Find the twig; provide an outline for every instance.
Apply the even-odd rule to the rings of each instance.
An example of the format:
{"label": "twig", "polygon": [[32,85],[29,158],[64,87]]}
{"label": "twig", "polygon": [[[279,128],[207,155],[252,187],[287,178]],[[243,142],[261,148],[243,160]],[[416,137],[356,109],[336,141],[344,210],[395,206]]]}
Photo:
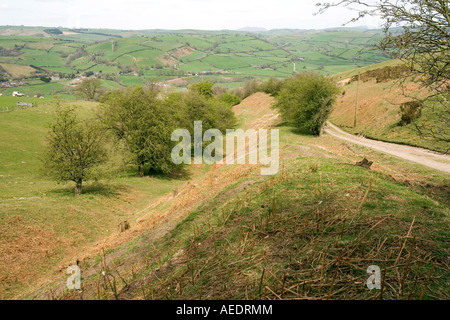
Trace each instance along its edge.
{"label": "twig", "polygon": [[397,264],[401,256],[402,252],[403,251],[406,244],[408,238],[409,238],[412,231],[412,230],[415,220],[416,217],[414,216],[413,220],[411,224],[408,232],[405,238],[405,240],[402,246],[398,256],[395,262],[395,264]]}
{"label": "twig", "polygon": [[373,182],[372,178],[369,185],[369,186],[366,192],[358,209],[358,213],[361,214],[362,212],[362,208],[371,189]]}
{"label": "twig", "polygon": [[434,262],[429,274],[427,278],[427,280],[423,289],[419,298],[419,300],[422,300],[427,288],[429,282],[433,273],[434,273],[436,262]]}

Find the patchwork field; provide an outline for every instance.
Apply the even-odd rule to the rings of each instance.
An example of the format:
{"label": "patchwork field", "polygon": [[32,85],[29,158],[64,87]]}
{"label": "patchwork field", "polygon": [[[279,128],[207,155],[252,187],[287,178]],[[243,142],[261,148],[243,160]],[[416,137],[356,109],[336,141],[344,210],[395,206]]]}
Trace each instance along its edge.
{"label": "patchwork field", "polygon": [[[285,78],[292,74],[295,66],[295,71],[312,71],[324,74],[333,74],[383,61],[389,59],[383,53],[372,48],[381,34],[379,30],[355,29],[335,29],[315,31],[295,30],[287,33],[282,30],[254,33],[231,31],[199,31],[193,30],[171,31],[140,31],[130,32],[110,30],[77,30],[61,29],[62,34],[48,34],[41,28],[34,28],[0,27],[0,80],[13,85],[4,85],[2,90],[6,95],[18,90],[30,95],[33,90],[26,89],[32,79],[42,76],[57,76],[60,80],[53,80],[62,86],[56,87],[51,82],[37,88],[46,94],[68,96],[73,95],[66,79],[72,79],[86,74],[116,82],[119,86],[126,86],[148,82],[162,82],[180,77],[189,77],[189,82],[196,82],[200,78],[215,75],[208,80],[233,87],[241,85],[248,79],[267,79],[271,77]],[[25,84],[18,86],[14,84],[14,79],[26,80]],[[222,74],[232,75],[231,80],[220,78]],[[141,78],[132,79],[133,74]]]}

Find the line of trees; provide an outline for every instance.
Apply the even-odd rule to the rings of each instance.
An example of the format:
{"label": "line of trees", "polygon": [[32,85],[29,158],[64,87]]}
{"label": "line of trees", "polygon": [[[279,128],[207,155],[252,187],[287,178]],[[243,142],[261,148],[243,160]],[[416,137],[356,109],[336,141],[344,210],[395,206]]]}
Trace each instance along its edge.
{"label": "line of trees", "polygon": [[239,103],[240,99],[227,93],[215,94],[212,83],[203,82],[191,85],[187,93],[173,93],[165,95],[153,87],[133,87],[106,92],[102,98],[98,113],[94,119],[81,120],[73,108],[58,107],[55,122],[51,127],[43,160],[45,171],[49,176],[59,182],[73,181],[76,185],[75,194],[81,194],[84,180],[96,179],[106,172],[107,163],[112,159],[116,159],[117,153],[125,153],[122,158],[135,167],[139,176],[156,173],[170,176],[178,167],[172,162],[171,152],[176,143],[171,140],[172,132],[179,128],[187,129],[193,134],[195,121],[203,121],[203,131],[214,128],[224,131],[235,127],[237,121],[232,109],[233,105]]}

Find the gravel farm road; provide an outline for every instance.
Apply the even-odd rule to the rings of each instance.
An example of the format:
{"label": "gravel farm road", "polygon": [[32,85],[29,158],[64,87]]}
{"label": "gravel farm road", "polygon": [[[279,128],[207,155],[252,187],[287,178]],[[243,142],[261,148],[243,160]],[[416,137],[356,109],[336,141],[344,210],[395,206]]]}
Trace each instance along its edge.
{"label": "gravel farm road", "polygon": [[363,146],[407,160],[421,164],[450,174],[450,155],[440,153],[425,149],[410,146],[384,142],[365,138],[363,137],[355,136],[342,130],[328,121],[323,131],[328,134],[355,144]]}

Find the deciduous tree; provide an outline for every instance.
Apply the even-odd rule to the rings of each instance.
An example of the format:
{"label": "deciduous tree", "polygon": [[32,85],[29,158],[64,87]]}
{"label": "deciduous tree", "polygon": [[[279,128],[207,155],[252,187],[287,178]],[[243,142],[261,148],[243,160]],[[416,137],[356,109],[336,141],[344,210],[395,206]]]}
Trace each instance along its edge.
{"label": "deciduous tree", "polygon": [[76,183],[75,194],[81,194],[82,190],[82,184],[86,180],[99,178],[101,172],[98,167],[107,161],[107,154],[103,139],[103,135],[99,133],[98,126],[95,125],[93,121],[82,121],[77,118],[74,109],[68,108],[62,108],[57,113],[55,121],[52,125],[47,140],[47,144],[43,159],[44,170],[47,175],[59,182],[63,182],[72,181]]}
{"label": "deciduous tree", "polygon": [[103,104],[100,115],[103,125],[119,140],[124,142],[131,154],[134,161],[137,166],[139,175],[144,177],[144,168],[147,166],[150,171],[167,174],[171,172],[174,166],[171,160],[171,150],[174,144],[171,140],[171,135],[176,125],[175,118],[171,108],[166,108],[155,90],[149,88],[133,87],[127,89],[111,91],[106,94],[102,100]]}
{"label": "deciduous tree", "polygon": [[75,89],[75,93],[79,96],[86,99],[90,101],[98,101],[101,97],[104,92],[104,88],[102,87],[102,83],[100,79],[84,79],[83,81],[76,85]]}

